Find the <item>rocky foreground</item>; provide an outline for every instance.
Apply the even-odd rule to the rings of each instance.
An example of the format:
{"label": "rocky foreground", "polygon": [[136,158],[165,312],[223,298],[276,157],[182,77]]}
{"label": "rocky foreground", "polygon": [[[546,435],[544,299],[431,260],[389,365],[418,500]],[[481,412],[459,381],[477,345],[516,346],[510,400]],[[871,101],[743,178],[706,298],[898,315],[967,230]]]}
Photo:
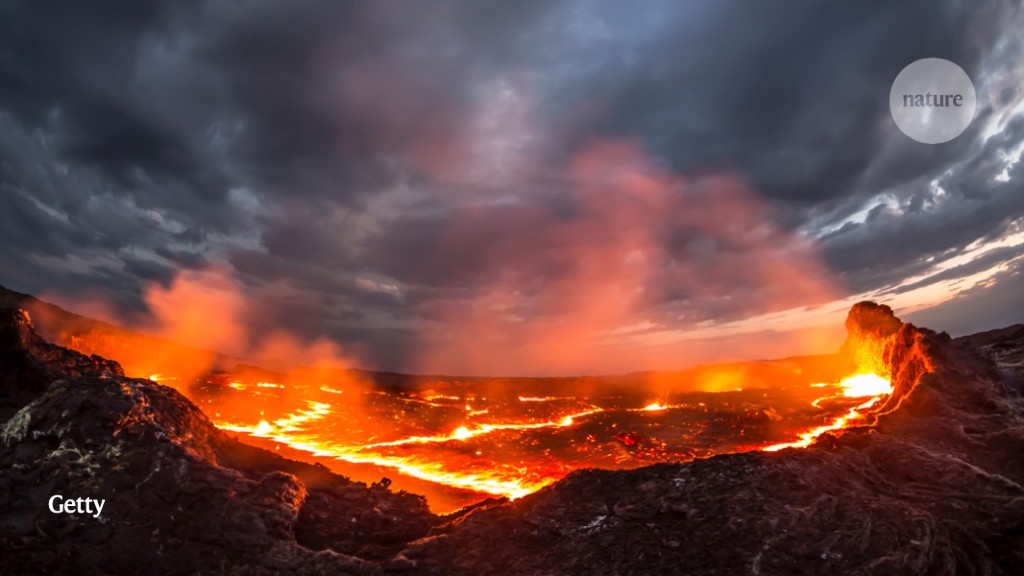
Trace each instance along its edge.
{"label": "rocky foreground", "polygon": [[[892,373],[895,392],[876,414],[873,425],[822,438],[810,449],[728,455],[682,464],[663,464],[630,471],[581,471],[546,489],[515,502],[492,502],[447,517],[432,516],[419,496],[352,482],[320,467],[290,461],[240,443],[213,427],[201,411],[172,389],[144,380],[126,378],[116,363],[54,347],[36,335],[26,312],[0,308],[0,463],[0,562],[5,573],[220,574],[687,574],[1019,574],[1024,561],[1024,327],[1016,327],[956,340],[897,321],[888,308],[864,303],[851,309],[847,350],[870,350]],[[46,503],[54,495],[105,499],[102,516],[52,514]]]}

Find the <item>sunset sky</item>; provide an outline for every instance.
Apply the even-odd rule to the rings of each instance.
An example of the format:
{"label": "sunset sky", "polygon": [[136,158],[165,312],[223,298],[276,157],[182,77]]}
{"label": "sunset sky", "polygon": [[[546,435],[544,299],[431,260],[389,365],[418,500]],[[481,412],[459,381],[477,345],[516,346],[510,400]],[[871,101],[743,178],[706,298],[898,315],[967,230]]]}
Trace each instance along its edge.
{"label": "sunset sky", "polygon": [[[848,305],[865,298],[891,304],[904,319],[958,334],[1024,321],[1024,10],[1014,1],[803,2],[545,1],[502,2],[111,2],[86,8],[77,3],[14,1],[0,4],[0,284],[141,329],[194,303],[210,321],[243,323],[235,341],[208,345],[243,352],[268,330],[286,331],[302,342],[330,340],[359,366],[403,371],[487,374],[545,374],[681,368],[699,362],[834,350]],[[906,64],[931,56],[958,63],[974,81],[979,108],[966,132],[946,144],[919,144],[898,130],[889,112],[889,86]]]}

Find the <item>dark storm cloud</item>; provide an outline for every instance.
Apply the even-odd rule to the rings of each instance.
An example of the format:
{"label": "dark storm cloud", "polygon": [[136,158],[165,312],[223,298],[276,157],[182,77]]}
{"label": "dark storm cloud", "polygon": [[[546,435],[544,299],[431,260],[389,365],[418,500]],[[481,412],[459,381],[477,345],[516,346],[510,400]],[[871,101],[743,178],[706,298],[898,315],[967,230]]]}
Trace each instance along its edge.
{"label": "dark storm cloud", "polygon": [[[40,292],[63,291],[74,293],[104,286],[120,291],[116,302],[137,302],[142,281],[171,272],[163,262],[145,262],[130,253],[136,249],[151,250],[194,237],[223,211],[224,179],[191,135],[204,128],[195,116],[177,117],[182,107],[174,105],[177,94],[151,81],[149,41],[171,33],[170,12],[158,3],[115,2],[89,7],[82,3],[14,2],[0,6],[0,119],[4,162],[0,167],[6,202],[22,202],[18,223],[3,227],[5,260],[12,266],[36,268],[25,288]],[[165,67],[163,82],[188,84],[188,77],[177,77],[173,69]],[[60,259],[77,260],[77,264],[61,269],[52,262]],[[177,221],[169,230],[160,228],[157,219]],[[17,232],[28,227],[35,240]],[[194,123],[175,122],[187,118]]]}
{"label": "dark storm cloud", "polygon": [[[778,16],[776,4],[724,3],[700,13],[699,26],[678,28],[632,47],[633,53],[620,64],[620,75],[598,74],[603,89],[593,91],[612,112],[603,116],[602,128],[613,132],[642,135],[651,148],[682,170],[722,166],[740,169],[766,197],[776,201],[788,223],[807,228],[817,222],[841,221],[881,191],[888,191],[903,213],[882,216],[823,238],[827,262],[855,293],[882,287],[920,271],[930,259],[954,251],[981,236],[1000,232],[1007,222],[1024,214],[1017,182],[989,192],[1000,155],[1021,139],[1017,125],[979,149],[979,133],[991,111],[982,107],[970,131],[950,143],[924,147],[896,132],[889,115],[887,97],[892,80],[905,64],[922,57],[943,57],[961,64],[983,89],[982,61],[990,54],[994,38],[1020,10],[1007,3],[910,2],[891,5],[788,3],[785,19]],[[966,158],[970,159],[950,179],[955,197],[935,211],[922,211],[921,202],[930,195],[929,181]],[[1009,101],[1013,87],[1007,87],[1000,100]],[[984,202],[972,202],[971,196],[985,196]],[[607,43],[623,49],[615,38]]]}
{"label": "dark storm cloud", "polygon": [[909,315],[907,319],[922,326],[937,326],[955,336],[959,336],[1024,322],[1024,309],[1020,307],[1021,294],[1024,294],[1024,263],[1018,260],[1015,264],[998,274],[991,283],[969,289],[943,304]]}
{"label": "dark storm cloud", "polygon": [[471,105],[473,83],[490,69],[512,65],[511,44],[519,27],[528,25],[544,3],[440,3],[420,13],[403,6],[365,3],[300,2],[287,4],[262,3],[245,10],[212,10],[210,32],[197,49],[197,57],[220,70],[223,92],[243,125],[233,152],[246,176],[274,195],[308,197],[319,194],[341,204],[393,185],[400,175],[412,175],[461,153],[464,110]]}
{"label": "dark storm cloud", "polygon": [[1024,118],[1018,118],[1000,135],[990,139],[982,151],[947,176],[936,174],[936,185],[944,192],[938,193],[927,179],[919,178],[905,185],[893,199],[895,206],[883,205],[874,208],[863,223],[852,223],[824,237],[822,241],[833,267],[841,273],[854,291],[869,290],[893,284],[921,272],[931,264],[931,260],[952,257],[976,240],[989,240],[1001,234],[1015,220],[1024,215],[1024,189],[1021,184],[1023,173],[1019,163],[1006,183],[993,180],[1003,164],[998,152],[1024,139]]}
{"label": "dark storm cloud", "polygon": [[[902,67],[919,57],[945,57],[961,64],[982,87],[987,65],[1000,69],[994,46],[1003,29],[1021,18],[1011,2],[826,3],[813,1],[704,3],[652,2],[640,7],[607,0],[560,2],[431,2],[428,7],[381,3],[329,2],[9,2],[0,7],[0,253],[3,281],[36,292],[107,290],[134,311],[148,282],[169,283],[177,271],[227,262],[249,295],[263,303],[263,320],[311,336],[330,334],[386,366],[399,366],[444,304],[470,301],[505,273],[539,295],[580,262],[581,246],[602,246],[601,239],[565,237],[592,214],[572,191],[579,183],[567,170],[598,141],[629,141],[655,164],[694,181],[723,172],[739,174],[767,203],[759,213],[780,221],[783,229],[818,236],[827,266],[852,292],[890,288],[978,239],[996,237],[1024,213],[1019,164],[1007,182],[992,181],[1021,135],[1021,121],[983,142],[980,131],[994,111],[983,107],[970,132],[943,146],[919,146],[896,131],[886,109],[889,84]],[[761,294],[756,283],[721,274],[719,298],[701,301],[695,283],[714,280],[724,262],[751,267],[752,230],[710,235],[678,224],[673,215],[653,213],[651,227],[671,272],[645,277],[644,320],[671,328],[691,304],[712,319],[736,318]],[[1005,86],[993,101],[1010,106],[1018,94]],[[852,219],[884,193],[890,204]]]}
{"label": "dark storm cloud", "polygon": [[91,7],[81,3],[43,3],[15,2],[4,5],[0,34],[4,39],[4,56],[0,63],[0,103],[32,129],[46,131],[65,160],[78,161],[117,179],[130,180],[133,169],[185,179],[193,185],[204,169],[185,141],[165,124],[167,116],[159,111],[166,102],[143,102],[147,89],[139,86],[146,73],[138,68],[146,62],[139,57],[146,38],[169,32],[165,19],[168,11],[159,3],[113,2]]}
{"label": "dark storm cloud", "polygon": [[[614,132],[642,134],[653,149],[684,170],[719,165],[739,167],[770,198],[817,206],[848,196],[866,176],[870,187],[881,188],[958,154],[965,141],[939,148],[905,146],[901,172],[866,175],[879,147],[892,132],[887,97],[892,80],[906,64],[921,57],[943,57],[959,63],[970,72],[976,72],[978,61],[989,49],[968,34],[984,38],[1001,26],[1001,3],[937,3],[920,0],[897,5],[812,2],[788,2],[783,13],[775,3],[721,2],[695,10],[680,3],[668,7],[676,16],[654,37],[643,37],[630,44],[613,37],[603,43],[605,52],[629,51],[616,65],[616,74],[594,71],[595,99],[610,112],[601,117],[600,127]],[[623,13],[622,18],[635,19],[637,14]]]}
{"label": "dark storm cloud", "polygon": [[879,296],[885,296],[889,294],[897,294],[928,286],[936,282],[965,278],[974,274],[988,270],[999,264],[1009,261],[1020,255],[1019,247],[1012,246],[1008,247],[996,248],[964,264],[952,267],[917,281],[903,284],[879,293]]}

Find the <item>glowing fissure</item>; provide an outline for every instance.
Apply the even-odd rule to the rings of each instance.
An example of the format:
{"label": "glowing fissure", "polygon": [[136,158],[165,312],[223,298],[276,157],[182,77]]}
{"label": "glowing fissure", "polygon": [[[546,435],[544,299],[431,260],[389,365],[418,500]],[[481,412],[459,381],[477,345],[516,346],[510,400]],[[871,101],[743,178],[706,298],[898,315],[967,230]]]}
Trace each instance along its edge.
{"label": "glowing fissure", "polygon": [[861,373],[842,379],[837,385],[840,390],[840,394],[825,396],[814,400],[811,404],[817,408],[825,401],[841,397],[850,398],[858,398],[869,397],[866,401],[849,410],[845,415],[835,418],[829,423],[798,434],[798,439],[794,441],[774,444],[760,448],[761,450],[771,452],[777,451],[787,448],[800,448],[810,446],[821,435],[828,432],[833,432],[848,427],[851,422],[861,419],[865,416],[859,411],[869,409],[883,399],[887,395],[892,393],[892,386],[890,381],[874,373]]}
{"label": "glowing fissure", "polygon": [[[465,424],[445,433],[408,436],[392,440],[355,444],[325,438],[312,427],[333,412],[329,403],[307,401],[307,407],[273,420],[261,419],[256,425],[222,421],[215,424],[222,429],[270,440],[317,457],[328,457],[354,464],[367,464],[389,468],[413,478],[483,493],[518,498],[559,480],[565,471],[538,471],[530,467],[492,464],[483,470],[463,465],[461,470],[446,460],[428,460],[419,455],[389,454],[386,450],[420,445],[458,443],[504,432],[567,428],[577,425],[580,419],[609,410],[594,405],[552,418],[529,421],[504,421],[476,425]],[[863,417],[863,412],[875,405],[892,391],[889,381],[875,374],[866,373],[851,376],[831,384],[812,384],[834,393],[816,399],[810,404],[819,409],[824,401],[866,398],[863,402],[827,423],[796,434],[796,440],[764,446],[760,450],[771,451],[809,446],[822,434],[843,429]],[[475,398],[430,393],[419,397],[399,396],[399,400],[463,411],[466,417],[488,414],[487,410],[477,410],[467,401]],[[688,406],[655,401],[638,408],[614,408],[613,412],[659,413]],[[544,397],[518,396],[520,403],[544,403],[577,399],[570,397]],[[251,386],[262,388],[284,388],[278,384],[260,383]],[[249,386],[231,381],[228,386],[241,390]],[[340,394],[344,391],[321,386],[325,392]]]}
{"label": "glowing fissure", "polygon": [[428,436],[414,436],[393,441],[368,444],[361,447],[365,449],[400,446],[412,444],[442,443],[452,441],[462,441],[484,435],[502,431],[565,427],[573,425],[575,419],[602,412],[602,408],[594,407],[593,408],[568,415],[556,421],[547,421],[532,423],[516,423],[484,424],[471,429],[465,426],[460,426],[454,431],[448,434]]}
{"label": "glowing fissure", "polygon": [[331,404],[309,401],[307,409],[297,411],[286,416],[275,420],[272,423],[261,419],[255,426],[251,426],[227,423],[214,423],[219,427],[226,430],[237,432],[244,432],[257,437],[267,437],[270,433],[278,434],[301,430],[308,423],[321,420],[331,412]]}
{"label": "glowing fissure", "polygon": [[[892,390],[889,380],[867,370],[832,382],[802,382],[808,393],[786,392],[785,381],[773,400],[766,394],[732,389],[718,400],[679,402],[681,392],[669,388],[652,397],[613,390],[582,396],[521,391],[514,395],[483,395],[476,390],[438,388],[416,391],[389,391],[356,383],[344,384],[334,380],[308,384],[310,376],[297,373],[281,384],[254,375],[220,373],[195,379],[153,366],[148,379],[181,388],[207,407],[218,427],[308,454],[350,464],[378,466],[407,477],[473,492],[518,498],[561,479],[571,470],[591,466],[619,468],[752,449],[771,451],[810,446],[821,435],[860,423]],[[801,405],[813,408],[821,420],[805,427],[784,421],[771,403],[788,401],[799,394]],[[748,444],[738,439],[752,436],[758,440]],[[439,382],[437,386],[466,386]],[[191,379],[199,388],[187,388]]]}
{"label": "glowing fissure", "polygon": [[330,404],[308,401],[308,408],[272,421],[262,420],[255,425],[250,425],[227,422],[214,422],[221,429],[267,439],[316,456],[325,456],[356,464],[370,464],[391,468],[411,477],[488,494],[518,498],[535,491],[559,479],[561,475],[534,474],[524,478],[525,469],[501,467],[485,472],[463,472],[448,470],[443,462],[421,461],[414,457],[383,454],[374,450],[422,444],[460,442],[497,432],[569,427],[575,424],[576,419],[602,412],[602,408],[594,407],[567,415],[557,420],[547,420],[539,422],[486,424],[471,428],[462,425],[448,434],[412,436],[391,441],[354,445],[325,440],[310,432],[309,425],[324,418],[331,413]]}
{"label": "glowing fissure", "polygon": [[691,405],[685,404],[666,404],[660,401],[647,404],[640,408],[626,408],[621,410],[625,412],[661,412],[689,407]]}

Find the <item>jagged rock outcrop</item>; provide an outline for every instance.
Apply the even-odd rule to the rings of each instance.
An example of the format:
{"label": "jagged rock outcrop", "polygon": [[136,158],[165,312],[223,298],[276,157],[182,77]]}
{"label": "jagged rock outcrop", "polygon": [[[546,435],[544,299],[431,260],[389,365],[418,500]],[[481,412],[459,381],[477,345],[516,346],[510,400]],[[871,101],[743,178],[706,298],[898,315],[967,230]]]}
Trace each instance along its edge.
{"label": "jagged rock outcrop", "polygon": [[896,390],[877,415],[876,426],[851,429],[839,437],[825,435],[812,448],[718,456],[685,464],[663,464],[630,471],[578,471],[555,485],[513,503],[480,510],[441,527],[401,553],[430,574],[1019,574],[1024,556],[1024,403],[1004,385],[993,365],[945,336],[898,322],[887,307],[861,303],[850,312],[851,346],[867,344],[880,351]]}
{"label": "jagged rock outcrop", "polygon": [[873,302],[859,302],[851,307],[845,322],[847,337],[840,350],[840,356],[850,363],[850,372],[885,372],[887,368],[884,361],[884,350],[891,337],[901,328],[902,324],[889,306],[877,304]]}
{"label": "jagged rock outcrop", "polygon": [[[4,398],[10,402],[34,391],[37,396],[4,424],[0,441],[0,544],[5,573],[195,574],[220,573],[373,574],[406,542],[425,535],[434,519],[421,497],[351,482],[320,467],[289,461],[263,450],[243,445],[216,429],[202,412],[176,391],[146,380],[125,378],[115,364],[48,345],[37,338],[24,311],[0,310],[0,368],[5,376]],[[47,500],[57,494],[70,498],[88,497],[106,500],[102,516],[52,514]],[[331,523],[344,525],[346,529],[323,532],[319,510],[336,511]]]}
{"label": "jagged rock outcrop", "polygon": [[[426,574],[1016,574],[1024,563],[1024,416],[1017,369],[1024,350],[1024,331],[958,341],[898,321],[888,307],[863,302],[851,310],[844,354],[854,364],[871,362],[892,376],[895,391],[877,411],[872,425],[822,437],[811,448],[717,456],[684,464],[663,464],[627,471],[580,470],[552,486],[514,502],[494,500],[446,518],[430,515],[420,497],[353,483],[320,467],[293,462],[239,443],[216,429],[196,407],[175,391],[149,381],[125,378],[115,364],[42,343],[24,313],[0,311],[0,401],[14,409],[0,435],[0,548],[7,573],[222,574],[370,574],[403,572]],[[102,518],[50,514],[46,502],[52,494],[107,499]]]}
{"label": "jagged rock outcrop", "polygon": [[1024,337],[1024,324],[1018,324],[1004,328],[987,331],[958,338],[957,343],[963,346],[974,349],[988,356],[999,368],[1003,376],[1003,383],[1017,394],[1024,394]]}
{"label": "jagged rock outcrop", "polygon": [[95,356],[85,356],[47,342],[36,334],[29,314],[23,310],[15,308],[0,308],[0,420],[6,420],[19,408],[42,393],[51,382],[59,378],[92,376],[105,377],[123,377],[124,373],[117,363]]}

